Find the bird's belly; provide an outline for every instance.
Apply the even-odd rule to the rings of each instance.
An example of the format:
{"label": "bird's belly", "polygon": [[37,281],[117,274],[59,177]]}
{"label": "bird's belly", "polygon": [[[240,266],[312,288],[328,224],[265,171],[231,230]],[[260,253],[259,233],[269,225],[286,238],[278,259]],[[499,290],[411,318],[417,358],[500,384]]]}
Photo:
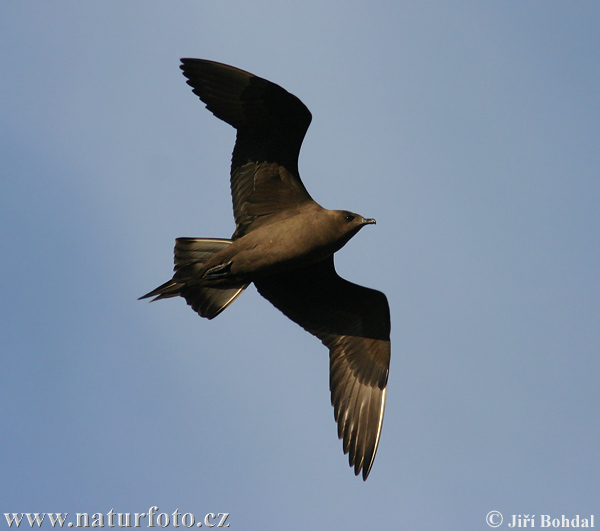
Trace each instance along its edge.
{"label": "bird's belly", "polygon": [[332,254],[342,246],[332,242],[322,241],[311,227],[301,228],[295,227],[292,232],[283,223],[281,227],[269,226],[251,233],[235,242],[240,244],[240,249],[233,258],[231,270],[234,275],[239,276],[252,280],[303,267],[320,261]]}

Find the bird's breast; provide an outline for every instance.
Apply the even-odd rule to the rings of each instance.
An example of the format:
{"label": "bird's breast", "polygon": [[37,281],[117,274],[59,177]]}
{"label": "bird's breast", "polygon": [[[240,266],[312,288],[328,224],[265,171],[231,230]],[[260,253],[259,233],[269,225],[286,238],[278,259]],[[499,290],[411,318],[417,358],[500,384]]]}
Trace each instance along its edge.
{"label": "bird's breast", "polygon": [[321,261],[334,253],[345,243],[324,230],[316,220],[306,216],[304,220],[300,217],[283,220],[260,228],[249,233],[235,242],[231,247],[236,247],[231,269],[233,274],[252,280],[274,274],[299,268]]}

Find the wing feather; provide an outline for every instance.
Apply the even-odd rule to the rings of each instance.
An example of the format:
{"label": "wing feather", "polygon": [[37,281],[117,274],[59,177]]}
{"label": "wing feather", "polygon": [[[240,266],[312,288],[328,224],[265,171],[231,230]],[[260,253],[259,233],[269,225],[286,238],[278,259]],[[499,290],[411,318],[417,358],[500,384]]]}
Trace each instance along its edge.
{"label": "wing feather", "polygon": [[380,292],[351,283],[338,276],[333,265],[333,257],[323,262],[300,270],[274,276],[254,282],[259,292],[292,320],[320,339],[330,350],[330,383],[331,399],[338,428],[338,436],[343,442],[343,451],[349,455],[349,462],[358,476],[362,469],[363,479],[367,478],[371,469],[379,443],[383,419],[390,358],[390,326],[389,307],[385,295]]}
{"label": "wing feather", "polygon": [[260,226],[280,218],[281,213],[312,200],[300,178],[298,170],[298,158],[302,142],[312,118],[310,112],[298,98],[279,86],[255,75],[227,65],[205,60],[184,58],[181,68],[194,92],[214,115],[233,126],[237,131],[231,166],[231,188],[236,230],[232,239],[238,238]]}

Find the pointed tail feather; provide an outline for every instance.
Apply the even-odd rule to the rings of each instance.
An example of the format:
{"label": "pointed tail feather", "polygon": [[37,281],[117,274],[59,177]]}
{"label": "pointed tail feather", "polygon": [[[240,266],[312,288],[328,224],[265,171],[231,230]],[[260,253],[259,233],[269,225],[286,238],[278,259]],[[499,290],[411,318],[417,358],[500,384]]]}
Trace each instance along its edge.
{"label": "pointed tail feather", "polygon": [[153,302],[161,299],[168,298],[180,295],[183,284],[171,280],[166,282],[148,293],[138,298],[138,300],[154,297],[150,302]]}
{"label": "pointed tail feather", "polygon": [[202,272],[204,264],[215,254],[231,244],[231,240],[202,238],[177,238],[174,252],[175,272],[173,278],[140,298],[141,299],[153,297],[152,301],[178,296],[184,297],[189,305],[200,315],[209,319],[214,318],[226,308],[249,285],[240,283],[215,286],[202,281]]}

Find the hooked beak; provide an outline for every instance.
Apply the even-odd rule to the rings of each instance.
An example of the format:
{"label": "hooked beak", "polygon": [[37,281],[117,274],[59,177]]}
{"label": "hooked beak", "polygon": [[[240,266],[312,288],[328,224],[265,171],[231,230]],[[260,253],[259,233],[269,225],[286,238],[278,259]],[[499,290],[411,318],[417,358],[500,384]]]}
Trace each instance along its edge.
{"label": "hooked beak", "polygon": [[363,218],[362,224],[365,225],[372,224],[376,224],[376,220],[372,218]]}

